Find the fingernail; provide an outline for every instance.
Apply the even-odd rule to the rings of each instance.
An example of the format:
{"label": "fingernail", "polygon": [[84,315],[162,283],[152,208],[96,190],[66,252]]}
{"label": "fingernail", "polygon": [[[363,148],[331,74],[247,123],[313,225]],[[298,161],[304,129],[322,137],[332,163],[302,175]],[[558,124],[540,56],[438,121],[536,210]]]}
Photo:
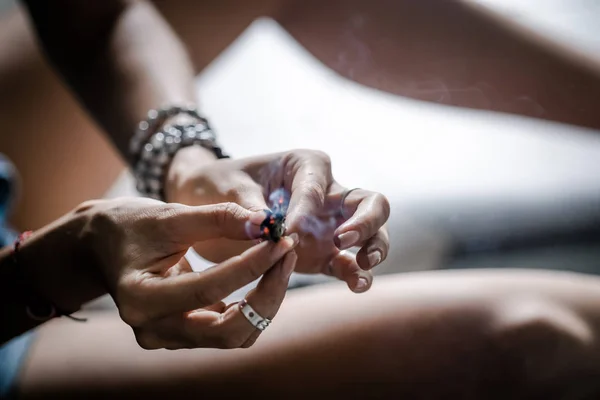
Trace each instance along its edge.
{"label": "fingernail", "polygon": [[335,244],[341,250],[347,249],[353,246],[360,240],[360,236],[359,232],[355,231],[350,231],[341,234],[337,236]]}
{"label": "fingernail", "polygon": [[262,232],[259,225],[252,223],[250,220],[246,222],[245,226],[245,230],[246,234],[249,239],[256,239],[261,237],[262,236]]}
{"label": "fingernail", "polygon": [[372,268],[379,264],[381,262],[382,256],[381,252],[379,250],[375,250],[368,255],[368,259],[370,267]]}
{"label": "fingernail", "polygon": [[299,241],[299,235],[297,233],[293,233],[288,236],[288,237],[293,240],[293,243],[294,245],[298,243]]}
{"label": "fingernail", "polygon": [[282,239],[288,246],[293,247],[298,243],[299,239],[299,237],[297,233],[292,233],[291,235],[287,236]]}
{"label": "fingernail", "polygon": [[367,290],[368,286],[368,281],[364,278],[359,278],[357,285],[355,287],[355,292],[363,292]]}
{"label": "fingernail", "polygon": [[265,211],[258,211],[252,213],[249,218],[249,222],[250,222],[255,225],[259,225],[266,219],[267,215]]}

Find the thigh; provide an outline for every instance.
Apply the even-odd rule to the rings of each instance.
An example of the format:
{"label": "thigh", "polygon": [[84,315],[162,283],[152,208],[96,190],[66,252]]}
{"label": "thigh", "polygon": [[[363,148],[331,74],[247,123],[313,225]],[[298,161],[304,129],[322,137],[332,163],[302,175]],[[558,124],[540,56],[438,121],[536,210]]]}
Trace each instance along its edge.
{"label": "thigh", "polygon": [[275,320],[253,347],[239,350],[212,350],[146,351],[138,347],[130,329],[119,320],[116,313],[90,315],[90,321],[84,325],[64,320],[52,322],[42,328],[20,381],[21,393],[26,398],[50,392],[55,395],[129,397],[134,394],[148,397],[175,398],[182,396],[288,398],[326,397],[415,398],[546,398],[576,390],[595,391],[594,371],[598,361],[597,335],[600,315],[600,280],[576,274],[533,271],[444,271],[380,277],[369,293],[358,295],[350,293],[343,285],[324,285],[291,292]]}

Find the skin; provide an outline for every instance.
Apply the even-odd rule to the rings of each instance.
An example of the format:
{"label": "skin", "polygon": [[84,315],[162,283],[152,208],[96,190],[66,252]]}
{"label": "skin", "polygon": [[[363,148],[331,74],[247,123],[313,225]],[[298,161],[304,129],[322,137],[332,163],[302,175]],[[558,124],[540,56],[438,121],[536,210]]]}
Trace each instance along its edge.
{"label": "skin", "polygon": [[[389,251],[389,236],[385,225],[390,213],[389,201],[382,194],[364,190],[354,190],[344,197],[342,217],[340,207],[346,188],[335,181],[331,171],[331,161],[325,153],[308,150],[302,150],[213,163],[194,165],[194,160],[201,148],[182,149],[179,161],[171,169],[167,196],[168,200],[186,204],[211,204],[229,201],[237,203],[250,210],[262,210],[270,208],[265,199],[274,188],[283,188],[290,194],[289,205],[286,222],[287,232],[297,232],[300,236],[300,245],[296,250],[299,260],[296,266],[296,272],[314,274],[318,273],[333,276],[346,282],[351,290],[361,293],[369,289],[373,278],[370,271],[386,259]],[[239,253],[254,245],[252,241],[228,241],[220,240],[199,243],[194,246],[197,252],[214,263]],[[352,258],[345,251],[353,247],[359,248],[357,256]],[[187,163],[184,158],[191,159]]]}
{"label": "skin", "polygon": [[[288,235],[277,243],[263,242],[202,272],[194,272],[184,256],[188,249],[195,243],[220,237],[241,240],[250,237],[259,238],[259,225],[265,217],[265,212],[252,212],[232,203],[192,207],[179,204],[167,204],[151,199],[123,198],[87,202],[52,224],[38,231],[21,243],[16,254],[7,248],[0,252],[1,288],[0,292],[1,318],[6,327],[0,335],[1,344],[41,323],[26,316],[25,306],[31,303],[21,295],[28,291],[52,303],[60,313],[70,314],[80,309],[82,305],[107,293],[111,295],[118,307],[120,318],[132,328],[139,346],[146,349],[214,348],[250,347],[258,337],[253,326],[247,322],[238,307],[226,307],[221,300],[248,284],[260,278],[258,286],[248,294],[247,300],[262,317],[273,318],[281,304],[297,259],[294,249],[298,243],[298,234]],[[25,274],[25,286],[17,278],[18,273]]]}
{"label": "skin", "polygon": [[[50,7],[43,2],[25,1],[42,46],[53,66],[101,126],[125,160],[131,160],[128,144],[139,121],[144,119],[148,110],[163,104],[194,103],[194,75],[191,61],[182,44],[170,27],[150,3],[142,1],[116,0],[96,2],[91,6],[76,0],[59,0]],[[291,194],[287,232],[299,234],[301,247],[315,247],[314,235],[303,227],[302,221],[330,210],[329,198],[340,196],[345,189],[332,178],[330,159],[324,153],[313,150],[293,150],[285,154],[263,156],[259,159],[219,160],[208,150],[197,146],[177,152],[170,164],[165,182],[167,200],[193,205],[202,205],[233,201],[250,210],[263,210],[271,187],[284,186]],[[353,195],[354,203],[349,200],[346,205],[353,209],[345,219],[340,219],[321,241],[326,244],[316,251],[300,253],[297,271],[305,273],[325,273],[345,280],[352,291],[366,291],[373,277],[367,271],[384,260],[388,252],[389,242],[385,223],[389,216],[389,202],[380,194],[362,191]],[[240,252],[245,248],[237,247],[223,255],[232,242],[220,241],[195,248],[202,255],[214,261],[220,261]],[[339,253],[353,245],[360,245],[363,253],[355,260]],[[275,176],[260,180],[261,171],[278,162],[282,166]],[[190,122],[188,116],[180,115],[167,122]],[[79,35],[83,24],[85,34]]]}
{"label": "skin", "polygon": [[[194,64],[199,72],[207,65],[256,18],[264,16],[274,19],[319,61],[346,78],[383,91],[419,100],[447,105],[502,112],[600,129],[600,122],[593,107],[600,99],[600,58],[593,54],[583,54],[516,24],[510,18],[481,7],[476,1],[464,0],[443,1],[379,0],[366,1],[356,0],[285,0],[279,1],[263,0],[250,3],[238,0],[219,1],[220,7],[210,7],[211,3],[185,0],[154,0],[156,5],[188,48]],[[222,33],[217,40],[206,42],[197,38],[213,34],[216,28]]]}
{"label": "skin", "polygon": [[60,319],[43,327],[22,375],[20,384],[23,399],[52,394],[63,398],[92,397],[126,398],[133,393],[146,398],[189,398],[197,395],[226,398],[259,395],[263,398],[361,398],[455,398],[468,399],[595,398],[599,392],[597,363],[600,356],[597,339],[600,326],[600,282],[597,278],[568,273],[533,271],[490,271],[418,272],[388,277],[365,294],[355,296],[340,285],[326,285],[292,291],[287,296],[277,317],[254,346],[245,350],[142,351],[125,325],[112,313],[89,314],[90,323],[80,324]]}
{"label": "skin", "polygon": [[438,0],[402,1],[375,0],[366,2],[359,0],[335,0],[324,2],[317,0],[289,0],[275,16],[276,20],[320,61],[343,76],[368,86],[405,97],[446,105],[508,113],[592,128],[600,130],[600,119],[594,106],[600,99],[600,58],[594,55],[584,55],[518,25],[508,17],[496,14],[469,0],[442,1]]}
{"label": "skin", "polygon": [[[427,68],[449,87],[474,86],[479,82],[488,82],[487,100],[498,98],[494,93],[503,94],[500,102],[483,101],[479,91],[457,90],[452,97],[444,96],[443,104],[508,112],[595,128],[600,126],[594,107],[600,99],[599,58],[585,57],[516,26],[508,18],[483,11],[470,1],[343,1],[260,0],[249,2],[240,0],[204,1],[182,0],[156,0],[153,2],[189,51],[195,73],[201,71],[256,18],[266,16],[274,18],[320,61],[349,79],[389,92],[427,101],[440,101],[440,95],[429,90],[409,91],[407,83],[431,90],[418,75]],[[100,197],[122,170],[123,163],[108,146],[102,132],[67,92],[40,56],[25,13],[16,11],[0,25],[0,72],[1,104],[7,115],[0,115],[0,124],[9,132],[19,131],[30,146],[17,146],[10,136],[0,139],[2,150],[14,160],[24,178],[24,191],[13,221],[20,229],[38,228],[57,218],[85,199]],[[58,156],[63,150],[77,147],[79,156],[67,160]],[[369,50],[368,64],[356,56],[359,45]],[[530,101],[512,101],[526,95],[544,108],[544,113]],[[461,60],[462,68],[445,68],[451,59]],[[42,140],[36,132],[43,126],[50,140]],[[363,26],[356,26],[357,16],[362,16]],[[502,56],[502,63],[485,61]],[[58,185],[65,189],[59,194],[53,189]],[[94,167],[103,164],[102,172]],[[81,175],[91,178],[82,182]]]}
{"label": "skin", "polygon": [[[374,308],[379,310],[383,302],[388,301],[384,310],[388,313],[384,314],[384,318],[377,318],[372,321],[374,326],[373,331],[380,336],[376,336],[377,340],[373,341],[377,346],[381,346],[379,349],[381,353],[385,353],[388,357],[383,356],[375,361],[376,366],[363,372],[372,373],[374,374],[365,376],[373,379],[379,379],[385,381],[398,381],[399,378],[408,376],[418,380],[420,378],[435,378],[439,380],[442,375],[447,372],[447,368],[440,367],[438,363],[448,362],[448,365],[454,366],[460,362],[464,362],[464,353],[460,352],[458,357],[454,352],[456,346],[449,346],[439,345],[440,341],[448,336],[453,337],[458,336],[467,340],[461,343],[469,343],[468,339],[473,339],[472,343],[475,343],[474,347],[478,350],[482,350],[489,349],[488,345],[498,346],[496,339],[500,340],[500,344],[504,343],[508,339],[509,349],[513,351],[507,351],[510,355],[514,355],[517,361],[524,360],[531,362],[531,360],[537,361],[539,356],[544,361],[544,356],[547,352],[548,346],[557,344],[556,340],[560,340],[558,343],[563,343],[563,338],[567,345],[559,347],[565,351],[553,361],[557,364],[543,362],[533,363],[547,368],[541,368],[545,374],[540,374],[538,370],[528,377],[532,378],[524,384],[508,372],[511,368],[503,368],[506,362],[510,366],[510,362],[515,362],[515,358],[507,357],[504,351],[501,351],[499,355],[496,353],[496,357],[492,357],[491,361],[481,357],[485,357],[486,351],[475,351],[474,360],[476,367],[487,365],[488,369],[482,369],[483,372],[498,370],[499,368],[500,383],[494,384],[493,379],[491,385],[483,385],[480,387],[476,385],[464,385],[465,382],[469,383],[469,369],[456,368],[459,377],[464,379],[459,379],[454,382],[461,382],[460,388],[453,382],[449,382],[445,384],[436,385],[435,387],[417,388],[418,385],[410,385],[415,381],[412,379],[407,379],[408,384],[404,386],[396,384],[381,385],[382,393],[392,387],[393,391],[390,391],[386,394],[404,394],[416,396],[417,395],[422,396],[430,392],[435,395],[460,393],[460,390],[473,391],[465,394],[474,397],[481,393],[487,394],[498,393],[499,387],[506,392],[499,393],[517,393],[517,395],[532,394],[540,394],[544,383],[555,382],[559,388],[564,381],[568,386],[573,385],[574,382],[568,371],[565,371],[565,366],[576,365],[583,370],[581,375],[586,376],[589,370],[585,368],[595,360],[595,348],[592,347],[591,355],[589,359],[582,355],[581,348],[589,349],[590,337],[592,344],[595,337],[595,328],[594,321],[597,319],[591,311],[589,305],[594,303],[593,297],[587,296],[584,300],[580,293],[585,293],[591,295],[593,291],[592,289],[596,290],[595,281],[593,288],[587,287],[591,290],[584,291],[584,280],[578,281],[575,289],[572,287],[566,288],[560,285],[565,283],[564,279],[549,279],[557,281],[553,284],[549,284],[545,286],[543,279],[537,279],[533,274],[530,276],[519,276],[519,281],[527,283],[527,287],[520,290],[513,289],[517,280],[511,281],[504,286],[500,285],[496,276],[490,276],[488,280],[472,281],[471,283],[482,290],[486,288],[485,294],[479,292],[479,296],[476,295],[470,296],[468,290],[466,298],[470,301],[460,302],[461,301],[451,302],[452,298],[456,299],[457,295],[456,291],[452,291],[448,292],[443,289],[447,284],[451,286],[449,282],[441,282],[438,286],[432,284],[436,282],[428,275],[427,285],[415,285],[422,290],[419,291],[422,292],[424,287],[428,287],[431,283],[436,290],[432,296],[421,295],[421,301],[414,301],[419,307],[411,312],[406,311],[408,316],[405,316],[402,305],[400,301],[394,302],[394,294],[401,292],[403,288],[406,293],[415,293],[415,297],[419,296],[407,286],[400,285],[399,282],[389,281],[391,282],[388,290],[383,292],[377,303],[360,302],[365,307],[362,313],[354,312],[350,315],[342,314],[351,317],[352,321],[340,321],[340,325],[336,325],[340,330],[331,329],[327,330],[325,326],[330,325],[331,319],[331,315],[340,315],[339,310],[351,306],[358,306],[350,302],[341,302],[335,299],[343,299],[338,292],[332,291],[332,295],[337,295],[336,297],[320,296],[315,292],[314,299],[319,302],[310,306],[306,300],[302,300],[302,306],[298,305],[290,310],[288,315],[293,315],[293,321],[301,321],[304,323],[299,326],[313,326],[314,315],[310,314],[304,317],[300,310],[301,309],[307,312],[315,312],[323,310],[329,311],[323,319],[315,321],[315,327],[321,329],[327,338],[336,337],[340,337],[340,345],[342,350],[338,353],[326,353],[323,345],[319,347],[317,342],[307,342],[309,348],[321,350],[321,352],[315,352],[313,357],[306,357],[307,354],[304,350],[300,356],[296,355],[296,358],[292,357],[285,357],[289,354],[284,351],[279,364],[266,364],[272,367],[277,367],[276,371],[281,371],[282,379],[273,379],[273,375],[261,374],[264,369],[256,368],[257,375],[261,375],[263,380],[258,379],[252,382],[257,382],[258,389],[269,389],[273,387],[277,390],[279,385],[288,387],[297,387],[298,378],[306,377],[308,382],[314,382],[314,384],[301,385],[302,387],[297,390],[297,393],[308,393],[313,394],[335,389],[337,393],[343,394],[344,386],[344,380],[328,379],[326,383],[318,379],[314,379],[316,372],[323,372],[319,376],[326,375],[332,371],[344,371],[350,374],[345,376],[351,376],[352,371],[356,371],[356,366],[372,365],[374,361],[372,355],[376,349],[370,348],[366,357],[362,359],[359,356],[351,360],[353,361],[358,359],[359,362],[355,364],[350,363],[348,359],[340,356],[346,356],[351,355],[351,359],[357,353],[350,351],[357,348],[359,344],[363,344],[369,341],[365,339],[372,339],[372,332],[365,333],[357,332],[357,321],[364,322],[364,319],[358,319],[356,315],[362,315],[366,317],[372,317]],[[190,388],[196,388],[207,391],[213,390],[210,385],[219,386],[216,390],[223,394],[225,390],[235,390],[231,384],[220,386],[218,377],[223,377],[225,381],[229,383],[237,378],[240,379],[240,373],[235,374],[236,368],[231,364],[226,364],[224,359],[218,358],[213,361],[218,361],[209,366],[205,364],[204,370],[199,369],[200,372],[205,371],[209,368],[214,368],[218,364],[220,369],[222,364],[224,369],[230,368],[222,375],[203,375],[206,382],[196,376],[187,379],[194,382],[190,385],[183,384],[178,388],[174,388],[170,385],[166,386],[168,391],[175,394],[178,389],[182,389],[193,390]],[[531,286],[535,287],[535,290],[540,293],[544,301],[533,301],[532,307],[533,311],[524,317],[516,311],[516,307],[509,304],[508,311],[504,308],[505,304],[499,302],[498,298],[507,297],[513,295],[522,295],[531,292]],[[418,344],[414,340],[402,340],[402,336],[390,338],[390,333],[399,332],[393,329],[400,329],[399,327],[404,327],[408,326],[412,328],[417,328],[423,324],[429,322],[422,316],[427,310],[431,310],[432,319],[441,325],[432,324],[434,329],[428,330],[432,326],[426,325],[427,329],[423,329],[432,333],[419,338]],[[64,371],[58,367],[56,376],[64,378],[55,381],[64,385],[61,390],[65,390],[69,385],[73,385],[73,372],[80,372],[82,376],[90,379],[93,374],[97,379],[98,373],[86,375],[82,372],[86,370],[83,365],[75,364],[80,367],[77,371],[69,370],[71,374],[61,375]],[[435,359],[427,359],[428,363],[422,364],[418,362],[422,359],[424,353],[414,350],[419,344],[432,345],[438,344],[439,347],[433,347],[441,351],[435,353]],[[562,120],[570,121],[574,121],[583,125],[588,126],[592,125],[596,123],[595,116],[588,113],[581,116],[576,116],[570,119],[565,117]],[[40,388],[41,384],[43,387],[44,378],[39,378],[43,373],[38,374],[38,380],[33,379],[34,385],[27,384],[27,377],[29,372],[25,372],[23,386],[26,392],[28,387],[31,394]],[[106,376],[108,381],[123,379],[128,380],[130,387],[134,387],[135,380],[128,379],[136,376],[134,371],[132,375],[126,373],[122,374],[111,374],[109,371]],[[323,359],[324,354],[329,355],[324,359],[330,362],[330,356],[333,365],[340,368],[331,368],[319,369],[317,365],[308,361]],[[460,328],[456,331],[451,331],[449,335],[443,337],[435,336],[438,334],[447,333],[442,329],[445,325],[441,322],[453,322]],[[405,372],[400,368],[403,365],[398,365],[398,354],[413,356],[408,358],[412,362]],[[303,332],[298,329],[295,331],[291,331],[284,330],[278,333],[277,340],[285,341],[287,338],[292,337],[294,332]],[[32,356],[32,365],[45,366],[50,366],[50,358],[46,364],[40,364],[41,356],[34,354]],[[467,315],[469,310],[474,310],[473,321],[465,323],[464,316]],[[57,343],[47,342],[47,346],[41,346],[37,347],[49,349],[61,348]],[[185,364],[183,358],[174,361],[174,363],[182,367],[187,366],[189,367],[198,364]],[[351,394],[357,395],[356,387],[350,387],[346,386],[345,389]],[[145,367],[151,369],[153,365],[161,364],[158,362],[152,363],[153,360],[148,359],[149,365],[144,364]],[[180,373],[185,376],[186,372],[179,368],[174,367],[174,374]],[[268,355],[262,358],[272,359],[272,349],[275,347],[270,347]],[[108,328],[115,325],[110,323],[111,318],[107,317],[105,321]],[[526,306],[531,303],[526,302],[518,302],[518,307]],[[492,331],[492,342],[487,342],[489,331]],[[132,112],[128,117],[132,121],[137,121],[133,116],[136,112]],[[109,391],[115,388],[111,385],[106,385],[105,390]],[[252,365],[256,365],[260,359],[251,359]],[[322,304],[331,304],[333,308],[324,308]],[[574,325],[582,329],[574,331],[570,328]],[[393,373],[399,371],[404,372],[402,375],[393,375]],[[73,352],[74,355],[87,354],[84,352]],[[507,323],[493,324],[497,321],[508,321]],[[121,343],[119,335],[112,337]],[[146,383],[145,388],[157,388]],[[133,365],[127,364],[131,370],[136,371]],[[66,333],[59,330],[54,332],[63,335]],[[165,372],[163,367],[157,373],[162,374]],[[496,291],[493,288],[499,288],[501,286],[505,289]],[[532,343],[539,343],[539,347],[531,346]],[[108,121],[115,116],[111,116],[104,118]],[[294,366],[285,370],[284,365]],[[266,342],[275,346],[278,342]],[[321,368],[328,363],[320,362]],[[127,355],[132,353],[128,353],[124,350],[121,354]],[[39,342],[43,344],[44,337],[43,335]],[[119,126],[118,130],[125,131],[123,127]],[[550,93],[549,98],[557,98]],[[448,298],[443,296],[444,292],[448,294]],[[285,325],[293,327],[292,322]],[[569,292],[571,295],[564,295],[564,292]],[[278,332],[274,328],[273,336]],[[85,347],[89,350],[89,341]],[[73,351],[74,347],[70,347],[68,351]],[[465,363],[465,366],[472,366],[472,364]],[[90,381],[83,380],[83,382],[90,384]],[[140,372],[149,371],[142,368]],[[70,383],[64,382],[67,377]],[[157,382],[156,386],[160,388],[160,383]],[[237,356],[235,362],[239,366]],[[117,328],[112,332],[117,334]],[[351,336],[347,341],[344,338]],[[550,342],[544,342],[544,340],[549,340],[550,337]],[[534,347],[532,354],[531,352],[531,347]],[[201,361],[195,360],[195,362],[203,363]],[[123,387],[115,389],[120,391]],[[391,283],[396,283],[392,288]],[[91,367],[88,362],[86,367]],[[201,383],[206,383],[202,388]],[[393,359],[390,360],[390,356],[394,356]],[[239,364],[243,360],[239,358]],[[355,367],[349,370],[349,366]],[[329,387],[325,386],[328,384],[332,385]],[[114,125],[121,125],[120,122]],[[307,362],[310,368],[306,367]],[[446,300],[446,302],[441,302],[441,300]],[[48,325],[49,330],[52,325]],[[81,335],[80,337],[90,337]],[[419,316],[415,317],[416,312]],[[316,335],[317,339],[321,336]],[[86,353],[91,357],[92,354]],[[136,104],[134,101],[130,104]],[[400,347],[399,343],[404,345]],[[182,378],[185,384],[185,378]],[[47,329],[44,327],[43,332]],[[293,348],[294,343],[290,346]],[[144,109],[140,105],[140,109]],[[552,110],[552,106],[548,109]],[[308,298],[312,298],[311,294]],[[295,304],[299,304],[298,300]],[[452,308],[456,305],[456,309]],[[290,321],[292,317],[288,317]],[[269,372],[273,371],[269,368]],[[283,378],[287,376],[287,380]],[[529,308],[525,307],[526,311]],[[69,344],[74,346],[74,343]],[[479,344],[483,347],[478,347]],[[396,352],[391,351],[396,349]],[[336,361],[340,364],[335,364]],[[146,374],[145,378],[149,377]],[[273,381],[277,382],[274,385]],[[494,388],[497,391],[493,392]],[[81,332],[84,334],[88,332]],[[187,394],[189,397],[189,390]],[[552,287],[549,289],[546,287]],[[366,307],[368,304],[370,307]],[[132,346],[132,349],[136,347]],[[268,378],[268,384],[266,377]],[[294,378],[292,383],[292,377]],[[482,392],[477,392],[479,390]]]}
{"label": "skin", "polygon": [[[3,249],[0,260],[3,272],[15,269],[28,273],[26,280],[33,291],[55,304],[60,311],[68,314],[77,310],[85,303],[107,292],[115,300],[122,320],[132,327],[138,344],[144,349],[233,348],[252,346],[259,335],[236,307],[229,307],[220,301],[231,293],[260,277],[260,284],[247,295],[247,300],[261,316],[273,319],[281,303],[292,271],[329,274],[346,281],[352,291],[361,292],[368,290],[372,279],[370,272],[387,254],[389,243],[384,225],[389,215],[389,205],[383,195],[362,190],[353,192],[342,204],[345,189],[332,178],[330,159],[322,153],[314,150],[292,151],[251,160],[218,160],[210,151],[197,147],[191,159],[189,149],[175,154],[166,180],[171,204],[145,199],[122,199],[84,203],[62,218],[39,230],[20,247],[16,262],[9,249]],[[193,100],[193,75],[187,55],[167,25],[149,3],[117,0],[87,5],[72,0],[61,0],[54,3],[26,2],[47,58],[102,127],[126,160],[131,132],[149,109],[163,103],[180,104]],[[290,192],[288,235],[277,243],[265,242],[254,244],[259,235],[248,232],[248,226],[256,228],[265,218],[265,189],[281,186]],[[35,326],[25,315],[25,301],[8,289],[17,284],[16,276],[9,275],[3,278],[2,320],[11,328],[1,336],[3,342]],[[220,253],[217,266],[200,273],[194,272],[183,256],[191,246],[207,241],[217,243],[208,247],[228,249],[226,239],[249,243],[245,251]],[[327,246],[297,255],[294,249],[297,245],[313,246],[315,241],[310,232],[302,229],[302,220],[340,209],[344,211],[319,241]],[[227,203],[220,192],[210,193],[211,186],[186,170],[202,165],[206,171],[220,171],[220,176],[209,175],[241,204]],[[261,179],[262,170],[274,163],[281,163],[280,176]],[[174,203],[185,189],[192,193],[186,204]],[[354,246],[362,247],[362,255],[357,258],[343,251]],[[200,190],[212,200],[204,204],[193,195]],[[166,122],[193,122],[189,116],[179,115]],[[246,181],[234,179],[245,175]],[[249,197],[256,202],[247,205]]]}

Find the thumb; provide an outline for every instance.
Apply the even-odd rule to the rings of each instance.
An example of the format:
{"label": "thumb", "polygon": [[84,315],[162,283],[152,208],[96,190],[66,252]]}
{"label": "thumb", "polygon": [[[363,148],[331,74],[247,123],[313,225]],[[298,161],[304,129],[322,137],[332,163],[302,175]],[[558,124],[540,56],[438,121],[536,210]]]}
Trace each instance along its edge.
{"label": "thumb", "polygon": [[170,226],[169,232],[175,233],[179,241],[192,244],[196,242],[212,239],[223,238],[238,240],[248,240],[260,237],[260,224],[266,217],[264,211],[251,211],[235,203],[230,202],[212,205],[198,206],[182,206],[168,216],[167,219]]}

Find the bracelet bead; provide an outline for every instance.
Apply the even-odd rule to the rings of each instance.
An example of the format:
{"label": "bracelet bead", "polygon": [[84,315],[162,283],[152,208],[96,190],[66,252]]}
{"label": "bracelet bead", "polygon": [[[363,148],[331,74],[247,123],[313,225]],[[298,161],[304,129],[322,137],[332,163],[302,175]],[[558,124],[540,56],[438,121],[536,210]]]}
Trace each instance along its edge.
{"label": "bracelet bead", "polygon": [[[179,149],[190,146],[198,145],[212,151],[218,159],[229,158],[218,145],[216,136],[209,124],[207,119],[198,114],[194,105],[178,106],[164,107],[157,110],[149,110],[148,119],[139,123],[138,128],[130,143],[130,149],[134,167],[134,173],[136,181],[136,188],[142,195],[164,201],[165,197],[164,190],[164,185],[168,166]],[[177,124],[164,124],[167,120],[182,113],[192,117],[196,121],[187,125]]]}

